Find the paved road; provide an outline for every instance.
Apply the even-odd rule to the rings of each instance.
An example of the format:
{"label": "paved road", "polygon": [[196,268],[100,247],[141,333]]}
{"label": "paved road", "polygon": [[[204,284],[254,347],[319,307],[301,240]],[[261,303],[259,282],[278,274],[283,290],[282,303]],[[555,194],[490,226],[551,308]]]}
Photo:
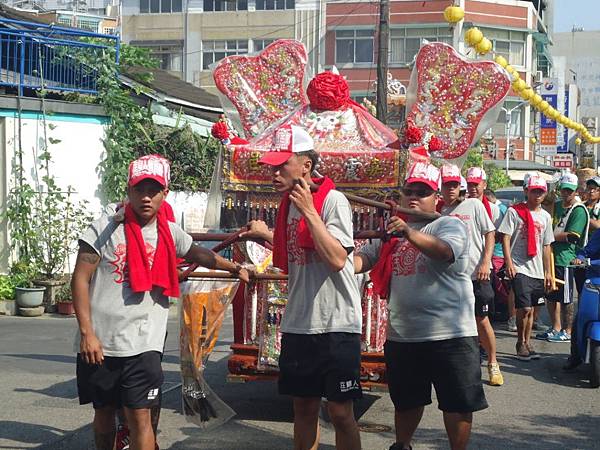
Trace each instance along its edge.
{"label": "paved road", "polygon": [[[42,448],[46,450],[74,450],[94,448],[89,424],[93,415],[90,407],[80,407],[77,403],[72,344],[76,323],[74,318],[45,315],[40,318],[0,317],[0,449]],[[502,387],[485,386],[490,408],[476,415],[470,448],[486,450],[505,449],[552,450],[600,449],[600,391],[589,389],[584,370],[574,374],[562,374],[559,369],[569,348],[566,344],[539,343],[538,348],[543,357],[540,361],[522,362],[513,359],[515,335],[498,330],[499,356],[507,383]],[[161,449],[278,450],[292,448],[292,414],[290,400],[277,395],[274,383],[229,384],[224,381],[228,348],[232,338],[231,325],[226,325],[207,372],[207,378],[214,389],[236,412],[237,416],[227,424],[215,430],[207,432],[187,423],[179,413],[180,401],[177,385],[179,381],[177,350],[178,334],[176,318],[173,314],[168,325],[170,332],[165,355],[165,388],[172,390],[166,394],[160,428],[159,441]],[[367,393],[355,408],[366,431],[362,432],[363,448],[369,450],[387,449],[393,441],[393,408],[386,393]],[[441,414],[434,405],[426,409],[421,426],[415,436],[415,450],[447,449]],[[323,424],[321,449],[334,450],[334,435],[329,425]]]}

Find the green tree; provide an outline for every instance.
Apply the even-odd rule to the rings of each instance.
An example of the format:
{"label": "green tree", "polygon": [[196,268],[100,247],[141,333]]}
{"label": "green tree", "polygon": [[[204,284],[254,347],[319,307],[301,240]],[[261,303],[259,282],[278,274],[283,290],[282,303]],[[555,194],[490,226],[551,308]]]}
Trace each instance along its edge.
{"label": "green tree", "polygon": [[488,188],[495,191],[496,190],[503,187],[507,187],[512,185],[510,177],[500,168],[493,164],[485,162],[480,147],[474,147],[469,150],[464,164],[462,170],[464,176],[470,167],[483,167],[486,173],[488,178],[487,182]]}
{"label": "green tree", "polygon": [[[115,48],[111,47],[97,54],[96,61],[91,61],[88,51],[84,56],[82,51],[78,52],[86,63],[98,68],[99,73],[97,102],[103,106],[106,113],[110,118],[110,123],[107,127],[104,141],[105,157],[99,166],[102,182],[102,190],[106,201],[113,202],[119,201],[125,198],[128,163],[140,156],[148,154],[160,154],[171,161],[171,188],[175,190],[184,190],[195,191],[208,189],[218,153],[219,142],[211,136],[202,137],[193,132],[189,126],[181,126],[169,127],[154,124],[149,105],[140,105],[131,93],[139,94],[146,89],[141,83],[132,88],[123,86],[116,74],[130,67],[144,67],[150,69],[158,67],[158,61],[151,57],[149,50],[121,43],[119,66],[115,61]],[[142,83],[152,79],[151,71],[147,73],[136,73],[135,78]],[[94,44],[108,45],[113,42],[100,39],[85,39]]]}

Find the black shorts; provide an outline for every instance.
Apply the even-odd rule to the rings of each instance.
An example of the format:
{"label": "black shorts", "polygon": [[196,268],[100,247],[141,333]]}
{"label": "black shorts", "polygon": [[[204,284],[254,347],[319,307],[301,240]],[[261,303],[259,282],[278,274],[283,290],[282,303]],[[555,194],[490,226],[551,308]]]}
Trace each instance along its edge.
{"label": "black shorts", "polygon": [[478,337],[465,337],[438,341],[411,343],[401,343],[388,340],[384,347],[389,392],[396,410],[401,411],[409,410],[431,404],[431,386],[435,388],[438,400],[438,406],[441,411],[452,413],[468,413],[484,409],[488,406],[485,396],[481,379]]}
{"label": "black shorts", "polygon": [[556,284],[558,290],[548,293],[546,297],[548,301],[556,302],[564,304],[570,304],[573,300],[573,293],[575,285],[574,270],[570,268],[555,266],[555,278],[564,281],[564,284],[560,283]]}
{"label": "black shorts", "polygon": [[93,403],[94,408],[102,408],[108,406],[119,408],[123,406],[134,409],[149,408],[159,403],[159,393],[164,378],[161,365],[161,353],[156,351],[151,351],[129,357],[105,357],[102,365],[86,364],[79,353],[77,357],[77,384],[80,404]]}
{"label": "black shorts", "polygon": [[296,334],[284,333],[282,337],[281,352],[279,359],[279,368],[280,372],[278,385],[280,394],[298,397],[324,397],[332,401],[346,401],[362,397],[360,378],[361,353],[360,334],[334,332],[322,334]]}
{"label": "black shorts", "polygon": [[493,303],[495,295],[490,281],[485,281],[473,280],[473,290],[475,298],[475,316],[480,317],[487,317],[489,313],[489,306]]}
{"label": "black shorts", "polygon": [[515,296],[515,308],[518,309],[529,308],[542,305],[545,303],[544,298],[545,293],[544,288],[544,280],[530,277],[520,273],[518,273],[512,281],[512,284]]}

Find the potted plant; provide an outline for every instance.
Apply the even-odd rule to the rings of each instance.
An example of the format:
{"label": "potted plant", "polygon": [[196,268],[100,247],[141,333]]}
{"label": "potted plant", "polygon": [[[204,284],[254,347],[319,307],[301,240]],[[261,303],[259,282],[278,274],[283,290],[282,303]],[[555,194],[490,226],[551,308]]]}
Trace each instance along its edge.
{"label": "potted plant", "polygon": [[72,301],[72,297],[70,283],[70,279],[65,284],[60,287],[56,293],[56,300],[57,310],[59,314],[68,315],[74,314],[74,307]]}
{"label": "potted plant", "polygon": [[13,278],[9,275],[0,275],[0,313],[7,315],[16,315],[17,310],[15,298],[15,287]]}
{"label": "potted plant", "polygon": [[38,286],[34,283],[34,279],[36,278],[38,271],[34,265],[22,260],[14,264],[11,268],[11,275],[15,288],[15,297],[17,305],[21,308],[36,308],[42,305],[43,301],[45,288]]}

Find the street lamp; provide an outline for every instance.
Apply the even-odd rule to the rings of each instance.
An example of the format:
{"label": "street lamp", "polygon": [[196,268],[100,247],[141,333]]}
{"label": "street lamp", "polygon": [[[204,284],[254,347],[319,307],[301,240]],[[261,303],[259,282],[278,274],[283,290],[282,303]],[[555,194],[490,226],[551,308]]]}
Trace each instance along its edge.
{"label": "street lamp", "polygon": [[505,115],[505,123],[506,145],[505,155],[506,165],[506,173],[508,176],[509,170],[509,165],[510,143],[510,132],[511,118],[512,112],[524,105],[529,103],[527,101],[522,101],[510,109],[503,107],[501,108]]}

